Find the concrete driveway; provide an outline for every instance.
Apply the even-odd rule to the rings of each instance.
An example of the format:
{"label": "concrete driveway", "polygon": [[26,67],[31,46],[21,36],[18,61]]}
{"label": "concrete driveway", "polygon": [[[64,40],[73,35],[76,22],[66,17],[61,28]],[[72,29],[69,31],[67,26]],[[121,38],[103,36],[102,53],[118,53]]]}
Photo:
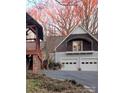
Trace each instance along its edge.
{"label": "concrete driveway", "polygon": [[95,93],[98,93],[98,72],[94,71],[45,71],[47,70],[41,72],[45,74],[49,77],[59,79],[66,79],[75,80],[79,83],[83,85],[85,85],[91,88],[91,89],[95,91]]}

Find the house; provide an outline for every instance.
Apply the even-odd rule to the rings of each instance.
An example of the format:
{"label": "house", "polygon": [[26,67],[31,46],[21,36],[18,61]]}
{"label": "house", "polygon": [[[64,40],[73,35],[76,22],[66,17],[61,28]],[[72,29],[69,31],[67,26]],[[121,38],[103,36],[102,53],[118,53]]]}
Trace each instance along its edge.
{"label": "house", "polygon": [[43,27],[35,20],[27,13],[26,14],[26,64],[27,70],[30,70],[34,73],[39,73],[37,72],[41,69],[42,65],[42,43],[41,43],[43,40]]}
{"label": "house", "polygon": [[[77,27],[66,37],[55,47],[55,62],[58,62],[62,64],[62,69],[60,70],[66,70],[79,71],[77,70],[86,71],[97,71],[98,61],[98,41],[96,37],[91,34],[86,30],[83,27],[79,26]],[[53,42],[55,42],[54,40]]]}

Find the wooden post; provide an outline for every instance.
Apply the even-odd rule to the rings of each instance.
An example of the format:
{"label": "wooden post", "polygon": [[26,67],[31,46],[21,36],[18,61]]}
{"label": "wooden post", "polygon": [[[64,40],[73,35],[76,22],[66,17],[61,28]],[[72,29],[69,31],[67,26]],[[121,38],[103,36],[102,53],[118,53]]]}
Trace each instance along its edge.
{"label": "wooden post", "polygon": [[38,74],[40,71],[41,67],[41,63],[38,57],[38,55],[33,55],[33,72],[34,74]]}

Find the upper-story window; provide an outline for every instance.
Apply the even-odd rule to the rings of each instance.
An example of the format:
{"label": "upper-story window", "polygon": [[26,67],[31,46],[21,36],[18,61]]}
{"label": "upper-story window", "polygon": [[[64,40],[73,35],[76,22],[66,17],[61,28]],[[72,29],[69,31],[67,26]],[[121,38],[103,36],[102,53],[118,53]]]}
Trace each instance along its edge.
{"label": "upper-story window", "polygon": [[82,51],[83,49],[83,42],[80,40],[76,41],[73,41],[72,43],[72,47],[73,51]]}

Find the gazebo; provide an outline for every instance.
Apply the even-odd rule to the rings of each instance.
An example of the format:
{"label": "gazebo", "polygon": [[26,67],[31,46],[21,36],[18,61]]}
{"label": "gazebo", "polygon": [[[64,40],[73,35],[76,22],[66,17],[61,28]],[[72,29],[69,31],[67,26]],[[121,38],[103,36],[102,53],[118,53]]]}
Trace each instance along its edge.
{"label": "gazebo", "polygon": [[42,67],[43,66],[42,63],[43,65],[42,60],[42,54],[41,41],[43,41],[43,27],[34,19],[27,13],[26,14],[26,70],[29,70],[33,72],[34,73],[38,73]]}

